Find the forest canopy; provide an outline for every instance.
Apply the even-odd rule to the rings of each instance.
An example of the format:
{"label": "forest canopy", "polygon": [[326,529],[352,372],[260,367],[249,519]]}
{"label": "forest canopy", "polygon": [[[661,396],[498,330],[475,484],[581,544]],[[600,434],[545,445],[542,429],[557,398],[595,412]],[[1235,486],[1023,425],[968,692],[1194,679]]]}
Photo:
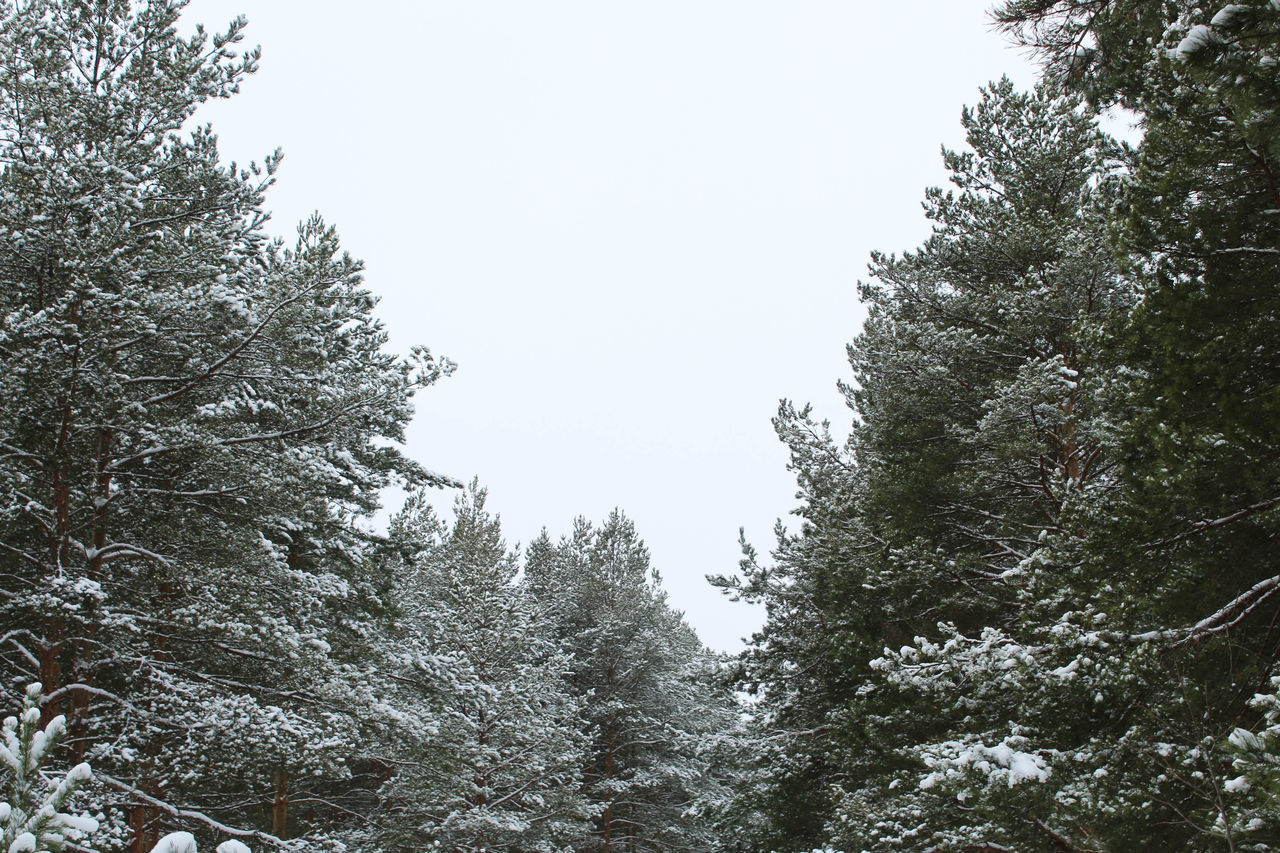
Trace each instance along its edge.
{"label": "forest canopy", "polygon": [[[730,596],[763,605],[766,622],[737,656],[709,652],[669,600],[636,525],[622,510],[510,547],[484,487],[434,472],[401,449],[415,398],[454,370],[424,346],[394,355],[362,267],[317,214],[285,241],[268,233],[266,200],[281,160],[224,164],[213,129],[192,122],[202,104],[233,97],[261,58],[243,45],[246,21],[179,36],[183,0],[0,1],[0,671],[7,717],[0,732],[0,852],[245,850],[798,853],[1189,850],[1280,851],[1280,582],[1275,559],[1280,526],[1280,2],[1260,0],[1207,9],[1169,0],[1004,0],[991,14],[1009,38],[1043,60],[1043,79],[1029,91],[995,80],[961,114],[965,145],[942,153],[951,186],[924,191],[931,236],[912,251],[874,254],[859,292],[869,316],[848,347],[848,436],[785,399],[773,421],[798,484],[796,518],[764,557],[744,539],[742,564],[711,579]],[[1140,142],[1119,142],[1099,127],[1103,112],[1117,107],[1139,122]],[[383,531],[371,522],[391,485],[410,495]]]}

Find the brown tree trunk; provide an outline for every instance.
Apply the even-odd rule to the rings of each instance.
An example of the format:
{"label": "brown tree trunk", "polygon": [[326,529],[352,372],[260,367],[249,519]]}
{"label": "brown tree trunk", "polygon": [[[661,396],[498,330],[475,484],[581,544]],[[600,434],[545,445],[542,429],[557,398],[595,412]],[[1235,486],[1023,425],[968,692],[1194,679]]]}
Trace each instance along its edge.
{"label": "brown tree trunk", "polygon": [[[1082,470],[1079,447],[1076,438],[1076,409],[1079,387],[1080,376],[1077,371],[1074,381],[1078,384],[1073,386],[1059,406],[1065,420],[1059,440],[1059,450],[1060,454],[1059,467],[1068,479],[1080,481]],[[1064,369],[1075,370],[1072,352],[1060,352]]]}
{"label": "brown tree trunk", "polygon": [[1077,391],[1072,390],[1062,405],[1061,409],[1067,420],[1064,426],[1061,442],[1061,467],[1066,477],[1072,480],[1079,481],[1081,477],[1080,451],[1075,438],[1076,426],[1074,419]]}
{"label": "brown tree trunk", "polygon": [[[486,804],[487,798],[485,792],[487,785],[490,768],[486,766],[477,766],[474,778],[474,782],[478,790],[473,800],[473,805],[477,810],[483,808]],[[488,725],[484,711],[480,709],[477,716],[477,743],[480,754],[484,754],[488,741]]]}
{"label": "brown tree trunk", "polygon": [[[71,490],[68,482],[69,472],[72,468],[71,447],[75,391],[74,386],[62,401],[62,416],[51,469],[54,524],[49,541],[52,574],[59,578],[63,577],[71,552]],[[45,638],[39,650],[41,683],[47,695],[63,687],[62,667],[65,635],[65,621],[59,617],[52,617],[45,620]],[[59,712],[60,702],[49,702],[42,707],[41,723],[46,726]],[[72,366],[78,366],[78,352],[73,355]]]}
{"label": "brown tree trunk", "polygon": [[[59,617],[45,619],[44,636],[38,650],[39,664],[39,679],[47,696],[62,687],[62,663],[63,637],[65,630],[65,621]],[[46,702],[41,709],[41,727],[47,726],[59,712],[59,702]]]}
{"label": "brown tree trunk", "polygon": [[142,804],[136,804],[130,807],[129,818],[130,827],[132,834],[132,841],[130,845],[130,853],[150,853],[158,840],[158,833],[148,829],[153,817],[154,810],[149,806]]}
{"label": "brown tree trunk", "polygon": [[272,834],[278,838],[286,839],[289,800],[288,793],[288,774],[282,769],[277,769],[274,774],[275,793],[273,802],[272,821]]}

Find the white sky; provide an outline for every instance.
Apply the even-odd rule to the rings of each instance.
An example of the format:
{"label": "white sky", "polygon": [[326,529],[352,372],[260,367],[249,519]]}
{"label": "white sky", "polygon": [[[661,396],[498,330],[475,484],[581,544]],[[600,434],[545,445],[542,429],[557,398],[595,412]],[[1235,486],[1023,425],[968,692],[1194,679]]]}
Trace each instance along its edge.
{"label": "white sky", "polygon": [[929,232],[920,207],[924,187],[944,182],[939,144],[960,145],[959,112],[981,85],[1006,73],[1023,86],[1033,83],[1033,69],[986,23],[987,0],[627,0],[363,0],[192,0],[185,22],[220,29],[239,12],[250,18],[248,44],[263,46],[262,68],[238,98],[202,112],[221,137],[224,157],[244,162],[282,146],[287,155],[269,204],[281,235],[315,209],[338,227],[348,251],[365,260],[396,350],[422,343],[460,363],[455,376],[420,395],[407,453],[432,469],[485,484],[510,542],[527,542],[545,525],[557,539],[579,513],[597,521],[618,506],[634,519],[676,604],[710,646],[735,651],[761,618],[744,605],[726,602],[702,577],[736,570],[740,525],[763,554],[772,547],[772,525],[794,507],[794,484],[770,422],[780,397],[809,402],[843,434],[850,419],[834,383],[849,374],[843,351],[863,319],[855,290],[871,249],[898,251],[915,247]]}

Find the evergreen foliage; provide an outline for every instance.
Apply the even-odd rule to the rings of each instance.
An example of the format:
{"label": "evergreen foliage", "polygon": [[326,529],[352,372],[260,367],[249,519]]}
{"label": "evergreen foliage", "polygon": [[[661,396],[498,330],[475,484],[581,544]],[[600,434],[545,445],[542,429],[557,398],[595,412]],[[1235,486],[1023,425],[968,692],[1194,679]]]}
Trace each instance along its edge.
{"label": "evergreen foliage", "polygon": [[0,802],[0,849],[13,853],[58,852],[98,830],[98,821],[89,817],[68,812],[70,801],[76,792],[92,775],[89,765],[82,762],[56,780],[46,775],[46,764],[51,752],[66,733],[66,717],[58,716],[40,729],[42,685],[33,682],[26,690],[22,708],[18,715],[6,717],[0,727],[0,770],[3,774],[5,795]]}
{"label": "evergreen foliage", "polygon": [[426,683],[447,686],[433,708],[433,732],[383,788],[385,823],[390,829],[381,849],[421,849],[435,843],[456,851],[558,851],[579,845],[588,833],[592,811],[581,790],[581,774],[586,762],[586,734],[580,729],[581,701],[569,691],[570,659],[556,641],[525,587],[517,583],[518,560],[502,541],[499,519],[485,511],[486,492],[475,484],[455,503],[453,524],[444,524],[417,493],[392,523],[390,541],[406,557],[396,571],[402,645],[391,656],[404,668],[406,681],[424,668],[442,674]]}
{"label": "evergreen foliage", "polygon": [[265,235],[263,200],[280,157],[245,167],[220,165],[212,131],[182,129],[201,102],[230,96],[256,67],[257,51],[238,52],[243,19],[219,34],[180,39],[174,27],[184,2],[38,2],[4,5],[0,33],[3,152],[0,156],[0,306],[4,370],[0,372],[0,552],[7,591],[0,599],[0,664],[7,679],[39,679],[45,686],[44,720],[66,711],[70,752],[94,762],[109,820],[101,838],[145,852],[177,812],[197,811],[210,827],[250,817],[280,838],[300,830],[287,805],[316,793],[314,785],[342,778],[363,707],[352,671],[381,604],[379,582],[364,571],[369,538],[356,521],[376,509],[378,491],[394,479],[441,483],[394,448],[411,413],[410,396],[449,370],[422,350],[407,360],[389,355],[357,262],[341,252],[334,230],[315,218],[302,225],[292,247]]}
{"label": "evergreen foliage", "polygon": [[[742,661],[741,684],[760,696],[758,765],[741,797],[746,850],[1272,850],[1278,842],[1269,800],[1276,647],[1274,620],[1277,466],[1277,223],[1274,58],[1280,13],[1274,3],[1230,4],[1212,15],[1189,4],[1010,0],[996,16],[1047,59],[1049,80],[1030,96],[996,83],[964,117],[971,152],[944,154],[958,192],[931,191],[925,203],[935,234],[917,253],[873,258],[869,320],[849,351],[856,381],[845,390],[856,419],[845,447],[787,403],[776,420],[800,484],[802,528],[780,537],[772,565],[762,566],[749,551],[742,576],[718,581],[735,594],[766,602],[769,619]],[[1142,121],[1143,141],[1130,151],[1097,133],[1082,96],[1096,106],[1121,103]]]}
{"label": "evergreen foliage", "polygon": [[667,604],[657,571],[650,568],[649,553],[630,520],[616,510],[598,527],[579,517],[571,534],[553,545],[545,533],[529,547],[525,583],[553,621],[554,630],[570,656],[572,690],[583,703],[582,728],[593,738],[584,773],[584,791],[599,811],[594,840],[582,851],[661,851],[710,849],[714,842],[710,822],[699,817],[718,803],[723,778],[712,762],[716,736],[733,728],[732,710],[725,696],[714,688],[715,662],[680,615]]}
{"label": "evergreen foliage", "polygon": [[[967,147],[942,153],[953,187],[926,192],[932,235],[914,252],[875,255],[861,293],[870,317],[849,347],[851,434],[841,442],[805,408],[783,401],[774,422],[798,482],[797,526],[779,526],[770,560],[745,543],[738,574],[712,580],[731,596],[764,604],[767,621],[735,661],[711,654],[667,599],[643,541],[623,512],[511,550],[478,482],[461,493],[448,520],[430,505],[428,486],[461,486],[400,453],[413,395],[453,368],[424,349],[391,355],[358,263],[317,215],[288,244],[267,234],[265,197],[280,161],[222,165],[212,129],[189,124],[201,103],[230,97],[257,67],[258,51],[242,51],[243,18],[216,34],[177,35],[185,0],[0,0],[0,516],[0,679],[29,687],[0,732],[0,852],[93,851],[248,853],[242,838],[262,849],[540,853],[1038,851],[1280,851],[1280,638],[1276,634],[1280,472],[1280,1],[1254,0],[1207,9],[1177,0],[1003,0],[994,18],[1045,60],[1045,80],[1030,93],[999,80],[962,114]],[[1099,110],[1119,106],[1140,122],[1142,142],[1120,145],[1098,129]],[[385,536],[370,532],[382,489],[398,482],[411,494]]]}

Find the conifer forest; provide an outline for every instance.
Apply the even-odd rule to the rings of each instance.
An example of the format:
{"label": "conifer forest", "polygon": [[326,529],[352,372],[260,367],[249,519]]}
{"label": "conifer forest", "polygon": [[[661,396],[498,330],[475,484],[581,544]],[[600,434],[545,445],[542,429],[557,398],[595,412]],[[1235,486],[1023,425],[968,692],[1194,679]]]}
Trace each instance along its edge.
{"label": "conifer forest", "polygon": [[[1280,0],[1198,6],[1185,0],[998,0],[990,23],[1041,64],[1032,89],[994,80],[961,112],[965,144],[943,154],[951,185],[922,190],[932,234],[913,251],[875,254],[858,291],[869,315],[847,344],[847,422],[834,426],[786,399],[773,420],[796,482],[795,516],[761,552],[744,537],[740,565],[707,568],[725,596],[763,607],[764,623],[739,654],[710,652],[671,602],[636,524],[621,509],[602,518],[542,519],[555,533],[510,546],[484,485],[402,449],[415,398],[454,370],[425,347],[393,353],[376,312],[377,286],[317,214],[282,241],[265,227],[279,158],[228,164],[200,105],[233,97],[260,62],[242,20],[181,36],[185,0],[0,0],[0,853],[310,853],[457,851],[499,853],[1087,853],[1280,851]],[[391,485],[409,495],[387,524],[371,523]],[[1110,136],[1108,115],[1133,122],[1134,139]]]}

